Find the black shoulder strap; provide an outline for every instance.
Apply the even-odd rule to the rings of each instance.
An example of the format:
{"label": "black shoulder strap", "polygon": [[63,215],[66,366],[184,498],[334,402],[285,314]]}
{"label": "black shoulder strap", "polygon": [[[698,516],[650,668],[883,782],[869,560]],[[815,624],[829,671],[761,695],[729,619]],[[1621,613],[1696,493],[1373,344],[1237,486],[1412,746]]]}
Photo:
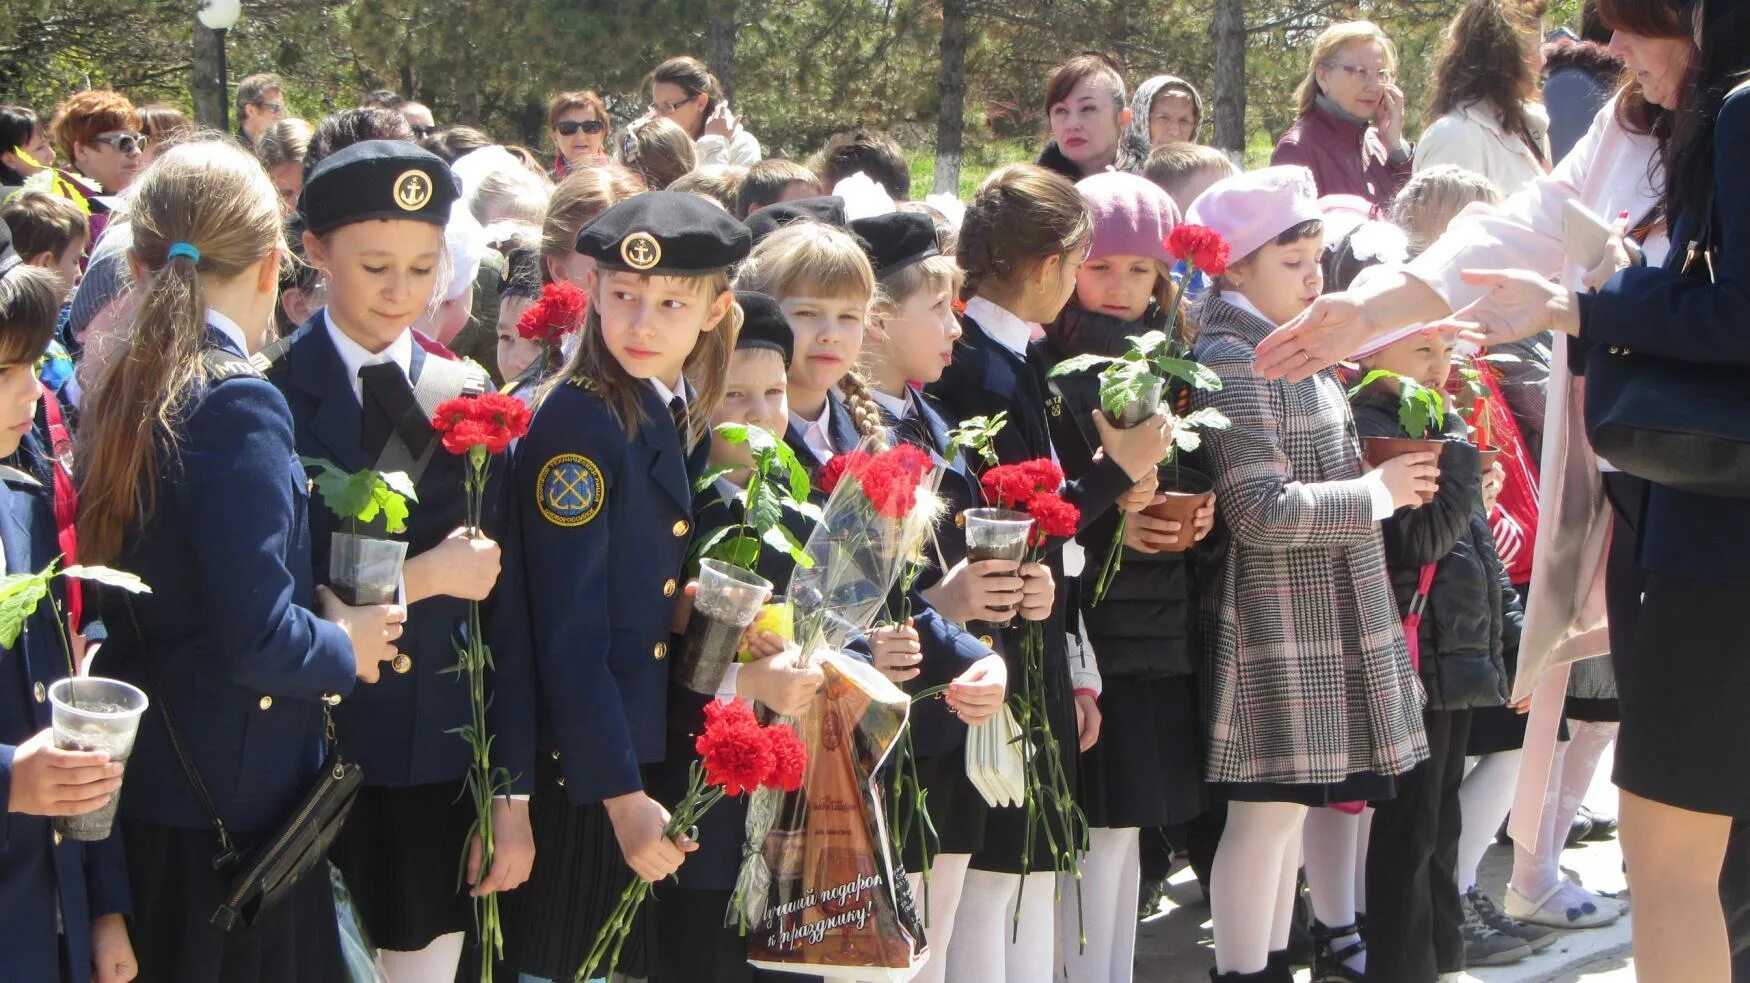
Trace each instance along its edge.
{"label": "black shoulder strap", "polygon": [[[450,360],[427,353],[417,381],[412,383],[413,395],[420,409],[428,420],[435,414],[440,404],[454,398],[484,393],[490,387],[490,380],[483,371],[470,363]],[[437,440],[430,441],[422,453],[415,456],[398,435],[392,435],[385,445],[374,466],[378,472],[405,472],[416,485],[436,452]]]}
{"label": "black shoulder strap", "polygon": [[256,367],[253,360],[244,358],[222,348],[206,348],[201,355],[203,368],[210,379],[215,382],[242,376],[262,376],[264,371]]}
{"label": "black shoulder strap", "polygon": [[288,335],[279,338],[272,342],[250,357],[249,362],[259,373],[265,375],[282,362],[292,346],[292,336]]}

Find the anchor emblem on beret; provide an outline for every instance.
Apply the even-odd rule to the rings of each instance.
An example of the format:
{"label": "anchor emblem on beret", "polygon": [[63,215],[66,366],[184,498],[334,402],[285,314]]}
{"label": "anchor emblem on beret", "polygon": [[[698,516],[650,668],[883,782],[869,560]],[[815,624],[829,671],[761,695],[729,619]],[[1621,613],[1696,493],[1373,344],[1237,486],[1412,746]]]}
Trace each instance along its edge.
{"label": "anchor emblem on beret", "polygon": [[416,211],[428,203],[433,193],[433,184],[430,177],[424,171],[415,169],[404,172],[396,180],[393,186],[393,194],[397,205],[402,209],[408,211]]}
{"label": "anchor emblem on beret", "polygon": [[661,261],[662,251],[659,243],[654,236],[646,232],[636,232],[622,240],[621,253],[623,261],[632,269],[641,271],[653,268]]}

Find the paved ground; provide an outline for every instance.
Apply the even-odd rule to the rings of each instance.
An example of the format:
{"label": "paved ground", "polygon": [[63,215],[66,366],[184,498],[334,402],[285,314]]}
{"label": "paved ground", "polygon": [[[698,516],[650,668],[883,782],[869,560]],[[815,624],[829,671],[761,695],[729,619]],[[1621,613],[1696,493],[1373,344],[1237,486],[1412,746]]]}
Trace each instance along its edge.
{"label": "paved ground", "polygon": [[[1175,878],[1162,911],[1141,925],[1138,935],[1135,983],[1207,983],[1209,969],[1213,964],[1208,906],[1193,875],[1187,869]],[[1478,970],[1463,979],[1477,983],[1630,983],[1634,978],[1630,948],[1629,922],[1626,918],[1609,927],[1568,933],[1552,947],[1514,966]],[[1626,888],[1618,845],[1613,841],[1589,844],[1564,852],[1562,867],[1593,891],[1615,894]],[[1496,843],[1485,859],[1481,876],[1485,889],[1501,898],[1511,865],[1511,849]],[[1601,777],[1586,800],[1602,813],[1615,814],[1615,791]],[[1600,767],[1600,776],[1609,776],[1609,758]],[[1310,975],[1303,970],[1296,979],[1306,981]]]}

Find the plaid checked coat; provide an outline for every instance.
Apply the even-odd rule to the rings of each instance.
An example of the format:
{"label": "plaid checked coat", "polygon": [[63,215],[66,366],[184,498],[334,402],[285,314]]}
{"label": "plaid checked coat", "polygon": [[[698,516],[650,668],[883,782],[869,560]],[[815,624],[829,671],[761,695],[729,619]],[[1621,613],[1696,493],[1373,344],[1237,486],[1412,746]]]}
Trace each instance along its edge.
{"label": "plaid checked coat", "polygon": [[1254,375],[1255,347],[1274,326],[1214,295],[1203,306],[1196,358],[1221,376],[1223,389],[1193,394],[1197,404],[1218,407],[1232,422],[1231,429],[1205,431],[1220,516],[1232,534],[1228,555],[1204,597],[1205,697],[1209,732],[1207,778],[1213,782],[1331,784],[1362,771],[1399,775],[1429,756],[1422,721],[1423,692],[1408,657],[1368,487],[1363,483],[1358,441],[1343,390],[1332,371],[1300,383],[1264,380]]}

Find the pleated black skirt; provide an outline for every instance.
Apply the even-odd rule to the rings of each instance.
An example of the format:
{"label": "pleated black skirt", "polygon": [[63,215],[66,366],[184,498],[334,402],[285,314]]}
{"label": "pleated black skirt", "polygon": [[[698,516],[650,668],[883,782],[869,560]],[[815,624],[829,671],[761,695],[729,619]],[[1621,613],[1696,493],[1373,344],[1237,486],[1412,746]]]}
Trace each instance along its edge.
{"label": "pleated black skirt", "polygon": [[[934,854],[974,854],[984,846],[985,828],[990,807],[967,777],[965,769],[965,751],[963,747],[917,761],[916,766],[919,780],[926,793],[925,802],[936,837]],[[915,831],[904,842],[903,860],[906,871],[922,872],[923,855],[918,835]],[[888,823],[894,823],[897,817],[888,815]]]}
{"label": "pleated black skirt", "polygon": [[1116,676],[1105,679],[1099,703],[1102,719],[1099,742],[1082,756],[1083,803],[1091,826],[1109,828],[1169,826],[1185,823],[1204,811],[1203,754],[1198,725],[1199,691],[1195,677],[1147,678]]}
{"label": "pleated black skirt", "polygon": [[364,786],[331,850],[331,859],[341,871],[368,942],[378,948],[400,951],[418,951],[442,935],[470,931],[474,925],[472,901],[460,881],[465,846],[473,823],[472,807],[464,796],[461,782],[402,787]]}
{"label": "pleated black skirt", "polygon": [[[1057,865],[1042,827],[1030,837],[1025,809],[1021,807],[988,808],[982,843],[973,852],[970,867],[978,870],[1001,873],[1020,873],[1022,858],[1031,842],[1030,871],[1036,873],[1052,871]],[[1046,707],[1050,727],[1057,743],[1070,793],[1074,797],[1079,783],[1079,762],[1077,730],[1067,661],[1061,656],[1052,659],[1045,667]],[[1017,656],[1009,659],[1010,694],[1021,693],[1021,659]],[[1070,833],[1055,821],[1054,810],[1041,803],[1041,811],[1062,846]],[[1051,631],[1055,622],[1047,622],[1047,631]]]}
{"label": "pleated black skirt", "polygon": [[[226,933],[210,923],[228,890],[232,871],[216,872],[211,865],[217,849],[216,834],[210,829],[193,830],[136,820],[120,820],[117,834],[124,837],[131,883],[133,911],[129,932],[140,970],[139,983],[187,983],[194,980],[233,983],[345,983],[349,979],[341,953],[332,886],[326,865],[317,865],[288,894],[279,905],[262,916],[255,925]],[[253,847],[254,837],[238,836],[239,847]]]}
{"label": "pleated black skirt", "polygon": [[[571,805],[557,782],[560,776],[557,764],[543,755],[536,762],[536,789],[530,800],[530,819],[538,858],[529,881],[501,901],[505,941],[505,962],[519,972],[546,979],[571,980],[587,956],[598,933],[635,876],[624,860],[605,808],[599,802],[580,807]],[[616,972],[633,977],[649,977],[650,954],[654,947],[654,921],[647,901],[622,951]]]}

